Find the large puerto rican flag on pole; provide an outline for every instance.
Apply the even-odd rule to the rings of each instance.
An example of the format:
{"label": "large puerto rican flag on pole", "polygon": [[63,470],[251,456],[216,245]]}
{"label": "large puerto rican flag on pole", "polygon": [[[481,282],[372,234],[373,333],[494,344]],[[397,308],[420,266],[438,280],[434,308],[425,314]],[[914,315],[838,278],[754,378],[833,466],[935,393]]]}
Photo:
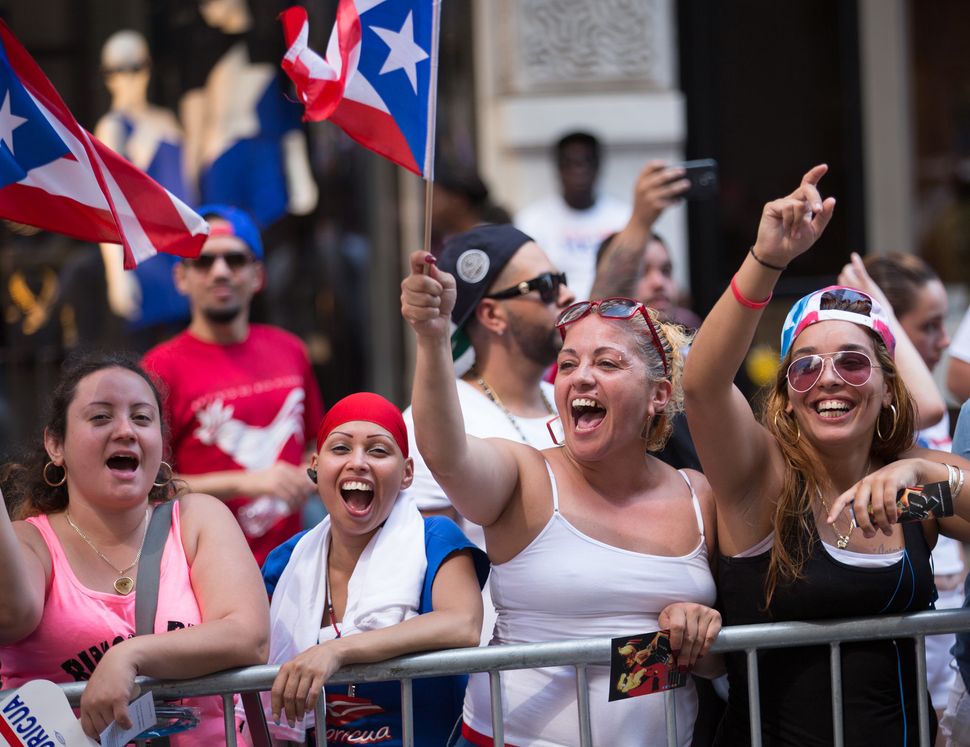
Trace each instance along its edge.
{"label": "large puerto rican flag on pole", "polygon": [[197,256],[209,230],[204,220],[160,185],[81,127],[44,74],[5,24],[0,21],[0,217],[93,242],[123,244],[126,269],[160,252],[184,256]]}
{"label": "large puerto rican flag on pole", "polygon": [[307,13],[303,7],[290,8],[281,15],[288,49],[281,66],[293,81],[306,110],[305,119],[312,121],[330,119],[361,144],[427,179],[433,178],[435,116],[440,0],[339,0],[336,20],[324,59],[310,49]]}

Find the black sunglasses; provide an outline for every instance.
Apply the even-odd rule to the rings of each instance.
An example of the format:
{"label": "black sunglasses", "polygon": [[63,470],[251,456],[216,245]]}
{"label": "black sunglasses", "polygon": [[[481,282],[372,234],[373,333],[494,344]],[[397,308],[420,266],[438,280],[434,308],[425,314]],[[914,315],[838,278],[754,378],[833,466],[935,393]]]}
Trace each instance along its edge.
{"label": "black sunglasses", "polygon": [[547,304],[553,303],[558,299],[560,287],[567,284],[566,273],[557,273],[545,272],[527,281],[523,281],[512,287],[485,296],[485,298],[496,300],[515,298],[535,290],[539,291],[541,300]]}
{"label": "black sunglasses", "polygon": [[223,253],[206,253],[194,258],[185,258],[184,260],[187,265],[203,272],[208,272],[219,258],[223,259],[228,267],[232,271],[236,271],[250,264],[254,259],[252,255],[246,252],[225,252]]}

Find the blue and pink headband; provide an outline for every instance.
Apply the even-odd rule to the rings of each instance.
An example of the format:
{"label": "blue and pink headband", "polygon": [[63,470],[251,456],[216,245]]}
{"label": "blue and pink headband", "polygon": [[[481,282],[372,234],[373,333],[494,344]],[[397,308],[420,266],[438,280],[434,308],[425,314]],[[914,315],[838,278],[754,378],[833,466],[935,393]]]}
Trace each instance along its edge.
{"label": "blue and pink headband", "polygon": [[878,302],[866,293],[853,288],[842,286],[830,286],[806,295],[794,304],[787,315],[781,334],[781,359],[786,356],[796,338],[805,328],[821,321],[834,320],[847,321],[871,329],[884,341],[890,357],[894,357],[895,345],[895,338],[890,328],[889,319]]}

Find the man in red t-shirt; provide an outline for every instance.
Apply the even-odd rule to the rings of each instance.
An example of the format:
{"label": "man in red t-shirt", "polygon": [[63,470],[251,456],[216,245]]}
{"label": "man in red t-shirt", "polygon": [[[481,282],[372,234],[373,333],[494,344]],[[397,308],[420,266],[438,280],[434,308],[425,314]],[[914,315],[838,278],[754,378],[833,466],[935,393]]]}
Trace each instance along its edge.
{"label": "man in red t-shirt", "polygon": [[300,530],[300,508],[315,488],[305,473],[305,457],[323,413],[320,395],[303,342],[280,328],[249,323],[250,304],[264,282],[262,241],[254,222],[239,209],[221,205],[208,205],[198,209],[211,225],[211,233],[198,258],[185,260],[175,267],[175,286],[190,300],[191,320],[187,330],[149,351],[142,362],[163,384],[173,463],[177,476],[186,481],[193,491],[212,494],[224,500],[236,516],[260,565],[269,551]]}

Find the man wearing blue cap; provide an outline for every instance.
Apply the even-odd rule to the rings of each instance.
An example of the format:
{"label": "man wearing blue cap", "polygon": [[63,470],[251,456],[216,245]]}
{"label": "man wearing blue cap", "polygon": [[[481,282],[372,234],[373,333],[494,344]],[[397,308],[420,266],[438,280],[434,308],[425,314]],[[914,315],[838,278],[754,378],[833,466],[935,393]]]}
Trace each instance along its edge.
{"label": "man wearing blue cap", "polygon": [[301,462],[322,417],[320,394],[304,345],[298,338],[277,327],[249,323],[251,300],[264,284],[263,249],[258,229],[246,212],[226,205],[205,205],[197,211],[210,222],[210,235],[198,257],[182,261],[174,270],[176,288],[190,300],[191,320],[187,330],[149,351],[144,360],[145,368],[161,379],[167,392],[165,405],[175,472],[193,491],[209,493],[223,499],[234,512],[259,563],[269,551],[300,530],[300,506],[314,489]]}

